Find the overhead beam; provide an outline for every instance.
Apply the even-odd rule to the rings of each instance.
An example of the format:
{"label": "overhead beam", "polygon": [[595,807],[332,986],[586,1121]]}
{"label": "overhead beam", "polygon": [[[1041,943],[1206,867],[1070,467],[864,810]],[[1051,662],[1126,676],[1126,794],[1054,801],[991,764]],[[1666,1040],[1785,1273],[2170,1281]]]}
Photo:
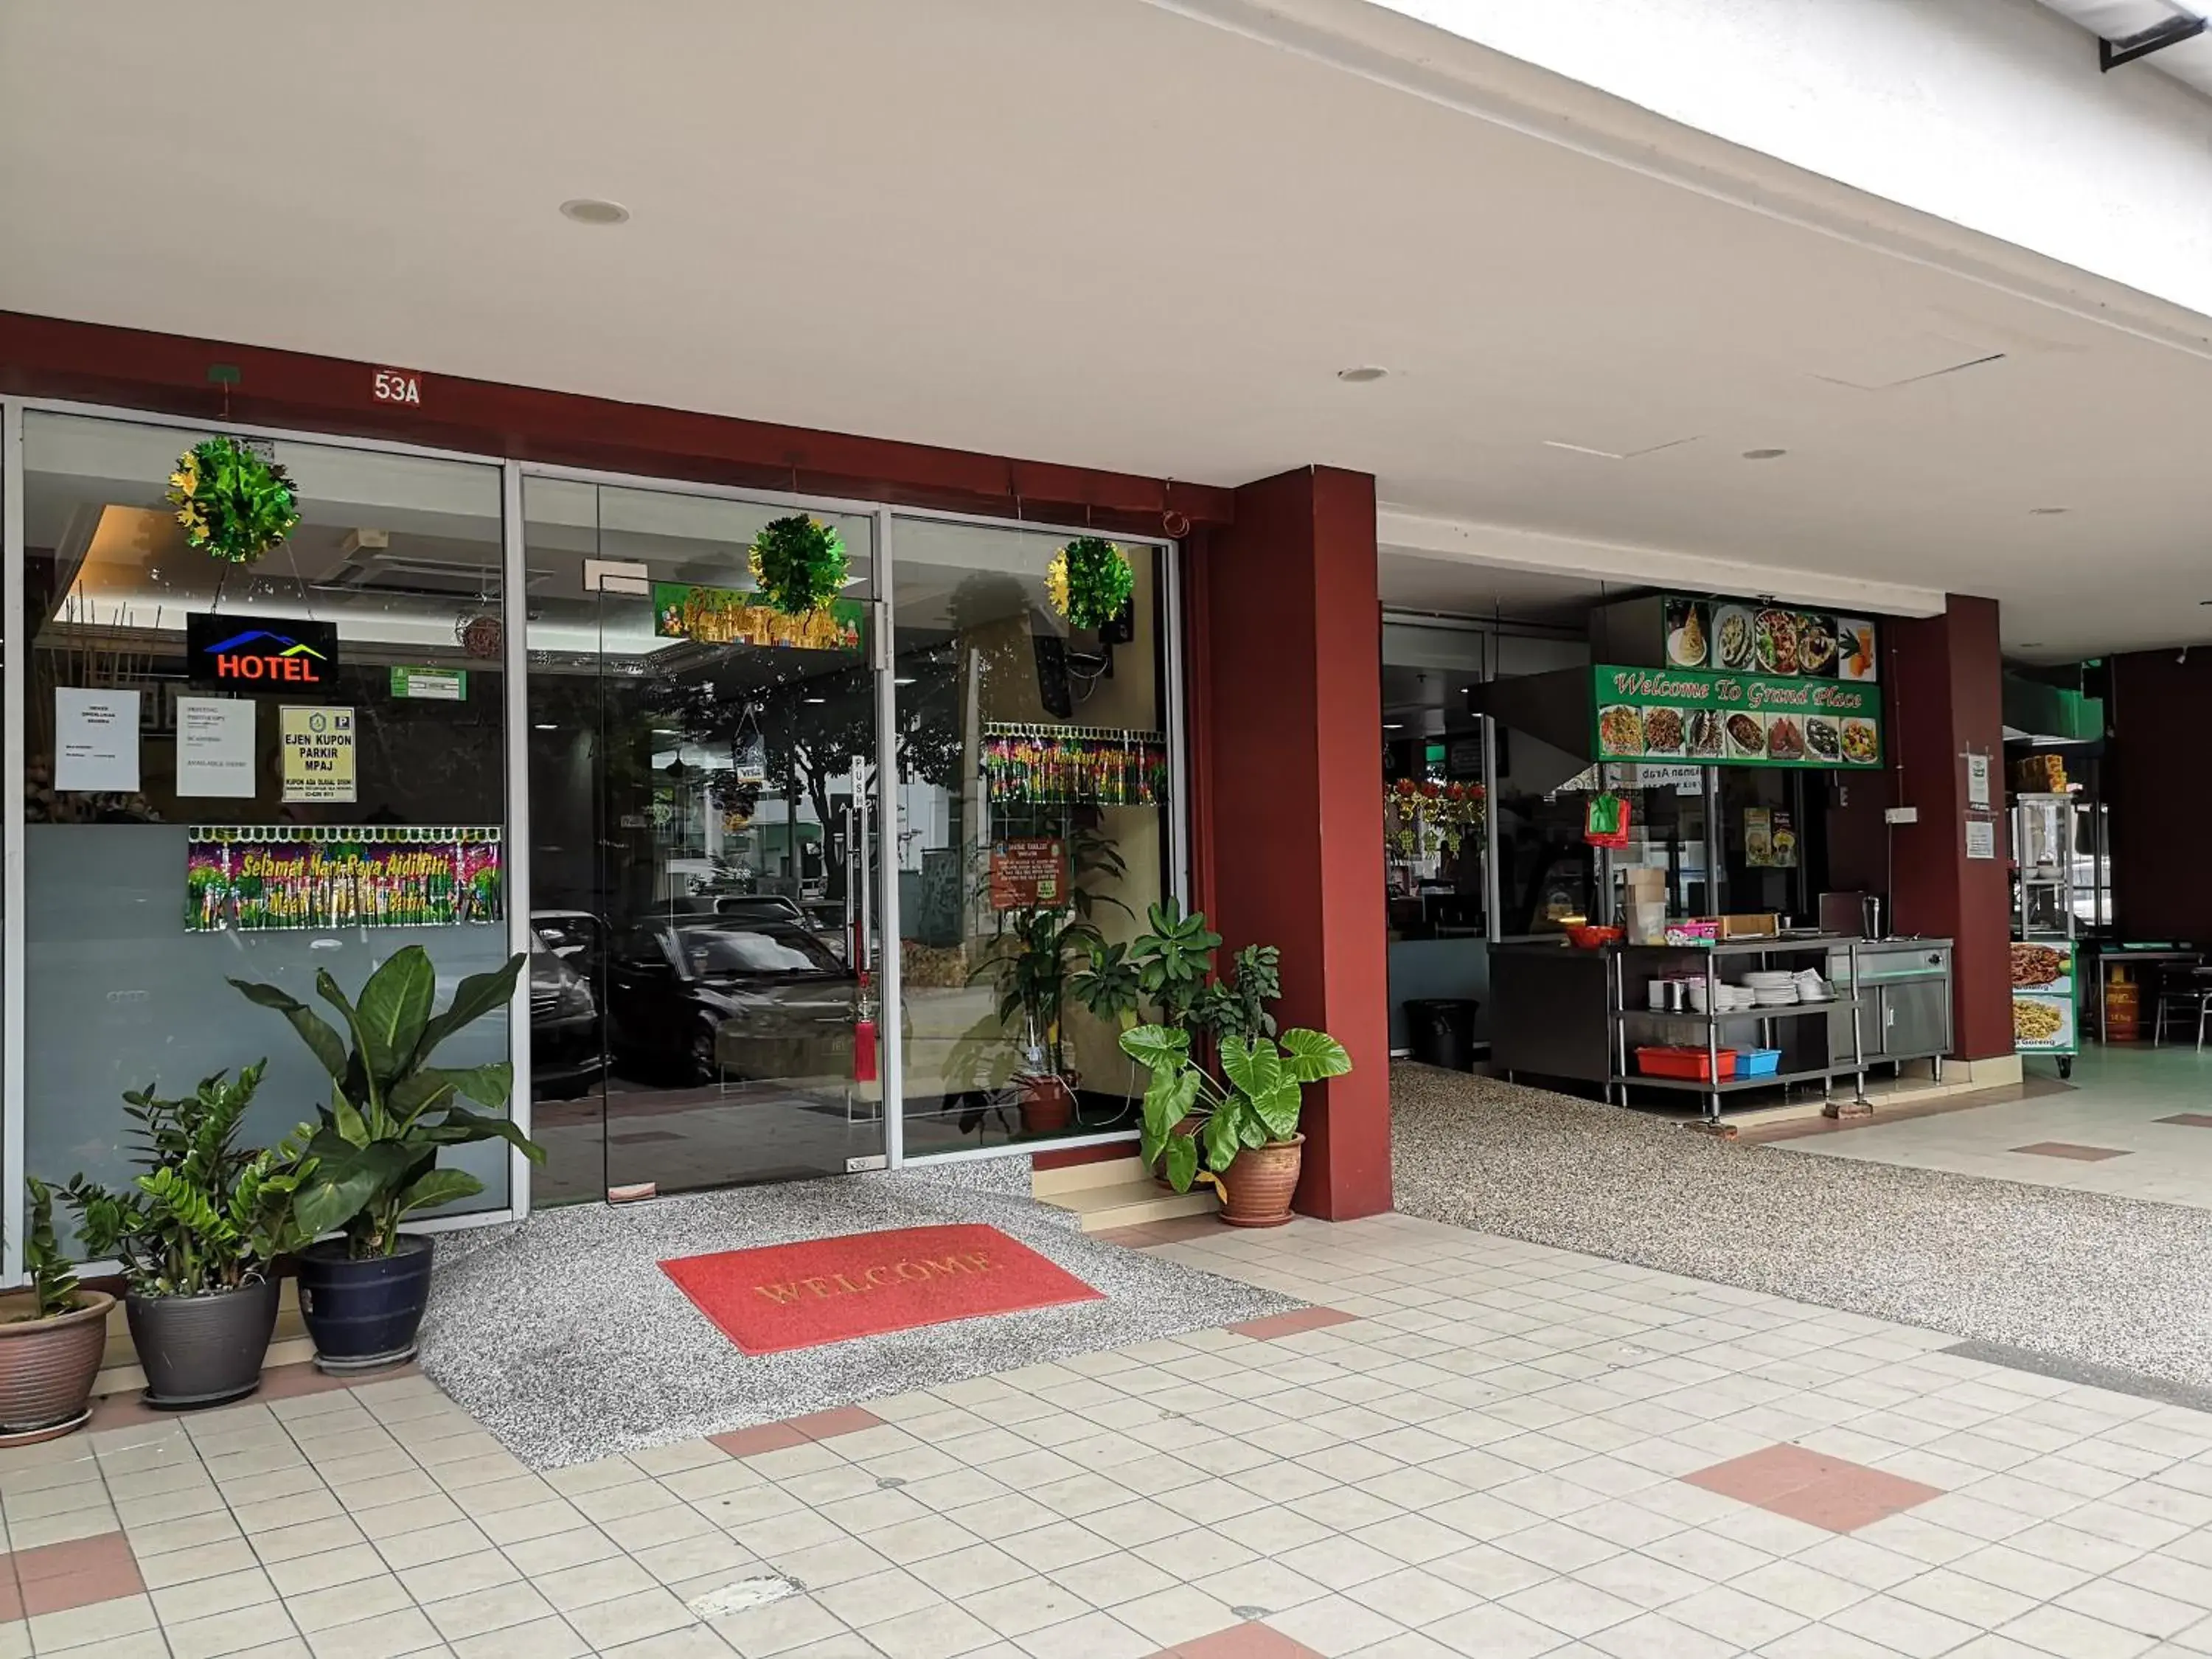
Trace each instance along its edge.
{"label": "overhead beam", "polygon": [[2205,17],[2185,14],[2118,40],[2099,38],[2100,71],[2107,72],[2203,33],[2208,27]]}

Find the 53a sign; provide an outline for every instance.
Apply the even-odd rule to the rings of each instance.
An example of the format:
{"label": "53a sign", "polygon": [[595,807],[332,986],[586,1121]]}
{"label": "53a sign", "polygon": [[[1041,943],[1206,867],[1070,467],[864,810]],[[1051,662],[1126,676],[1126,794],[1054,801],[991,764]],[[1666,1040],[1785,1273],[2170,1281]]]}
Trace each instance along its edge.
{"label": "53a sign", "polygon": [[400,404],[419,407],[422,402],[421,377],[414,373],[390,368],[380,368],[374,372],[373,379],[373,397],[375,401]]}

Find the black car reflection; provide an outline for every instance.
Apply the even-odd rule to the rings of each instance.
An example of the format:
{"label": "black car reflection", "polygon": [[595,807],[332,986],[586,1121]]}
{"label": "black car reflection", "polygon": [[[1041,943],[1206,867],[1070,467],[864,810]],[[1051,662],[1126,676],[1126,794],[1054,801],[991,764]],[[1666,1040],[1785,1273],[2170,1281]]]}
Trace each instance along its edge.
{"label": "black car reflection", "polygon": [[762,1078],[829,1085],[849,1077],[859,980],[803,921],[757,913],[745,917],[682,915],[620,932],[610,953],[607,973],[611,1043],[623,1069],[710,1082]]}
{"label": "black car reflection", "polygon": [[544,912],[532,914],[530,960],[532,1086],[533,1099],[568,1099],[590,1092],[605,1067],[599,1008],[592,987],[605,934],[598,918],[582,912]]}

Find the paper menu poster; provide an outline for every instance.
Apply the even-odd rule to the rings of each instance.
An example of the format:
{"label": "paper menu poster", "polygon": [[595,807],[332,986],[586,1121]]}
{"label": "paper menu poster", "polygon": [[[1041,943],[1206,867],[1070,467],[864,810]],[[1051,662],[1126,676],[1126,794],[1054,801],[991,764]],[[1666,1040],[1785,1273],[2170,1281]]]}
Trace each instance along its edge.
{"label": "paper menu poster", "polygon": [[282,799],[285,803],[307,802],[353,803],[357,799],[353,707],[282,706],[279,710],[283,781]]}
{"label": "paper menu poster", "polygon": [[134,793],[141,787],[139,738],[139,691],[133,690],[93,690],[64,687],[55,690],[55,757],[53,787],[57,791]]}
{"label": "paper menu poster", "polygon": [[257,793],[255,769],[256,703],[251,700],[182,696],[176,698],[176,787],[178,796],[251,799]]}

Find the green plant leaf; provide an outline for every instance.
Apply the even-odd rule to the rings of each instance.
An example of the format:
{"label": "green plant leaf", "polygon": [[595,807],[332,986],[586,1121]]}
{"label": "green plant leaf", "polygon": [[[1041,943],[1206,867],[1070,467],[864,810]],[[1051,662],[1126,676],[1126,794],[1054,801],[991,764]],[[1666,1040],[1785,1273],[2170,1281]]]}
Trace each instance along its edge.
{"label": "green plant leaf", "polygon": [[[1302,1109],[1302,1087],[1294,1077],[1284,1075],[1268,1091],[1249,1096],[1250,1115],[1265,1130],[1267,1138],[1277,1140],[1287,1140],[1297,1133]],[[1248,1140],[1248,1144],[1261,1144]]]}
{"label": "green plant leaf", "polygon": [[347,1072],[347,1048],[339,1034],[308,1006],[272,984],[250,982],[234,978],[228,981],[255,1004],[281,1012],[313,1053],[317,1060],[334,1079],[343,1080]]}
{"label": "green plant leaf", "polygon": [[[340,1142],[329,1152],[319,1151],[313,1170],[293,1194],[294,1216],[301,1232],[311,1238],[346,1225],[404,1182],[416,1157],[416,1150],[397,1141],[382,1140],[358,1149]],[[315,1146],[319,1150],[327,1143],[319,1135]]]}
{"label": "green plant leaf", "polygon": [[463,978],[447,1009],[427,1021],[414,1052],[416,1064],[427,1063],[437,1048],[453,1035],[508,1003],[526,958],[518,952],[496,969]]}
{"label": "green plant leaf", "polygon": [[1164,1150],[1164,1172],[1172,1188],[1178,1193],[1188,1192],[1196,1176],[1199,1160],[1198,1139],[1194,1136],[1176,1136],[1170,1139]]}
{"label": "green plant leaf", "polygon": [[1153,1069],[1179,1070],[1188,1063],[1190,1038],[1188,1032],[1158,1025],[1141,1025],[1121,1033],[1118,1043],[1123,1053],[1139,1063]]}
{"label": "green plant leaf", "polygon": [[494,1109],[504,1109],[513,1091],[513,1067],[510,1062],[500,1061],[468,1068],[420,1067],[394,1089],[391,1109],[402,1118],[458,1099],[468,1099]]}
{"label": "green plant leaf", "polygon": [[433,1207],[479,1195],[485,1188],[482,1181],[463,1170],[434,1167],[403,1190],[398,1196],[395,1217],[402,1217],[416,1209]]}
{"label": "green plant leaf", "polygon": [[1200,1079],[1194,1068],[1175,1072],[1164,1067],[1155,1071],[1143,1097],[1140,1157],[1148,1164],[1158,1158],[1177,1125],[1190,1113],[1198,1094]]}
{"label": "green plant leaf", "polygon": [[1241,1122],[1248,1115],[1241,1100],[1235,1099],[1209,1117],[1200,1131],[1206,1167],[1218,1173],[1226,1170],[1242,1146]]}
{"label": "green plant leaf", "polygon": [[1281,1054],[1272,1041],[1262,1036],[1248,1041],[1230,1036],[1218,1044],[1222,1070],[1243,1096],[1256,1098],[1272,1092],[1286,1075]]}
{"label": "green plant leaf", "polygon": [[544,1149],[529,1139],[510,1118],[475,1113],[459,1106],[446,1108],[441,1122],[426,1131],[428,1139],[443,1145],[471,1144],[493,1139],[501,1139],[525,1154],[534,1164],[543,1164],[545,1158]]}
{"label": "green plant leaf", "polygon": [[380,1094],[384,1093],[413,1061],[428,1019],[435,990],[435,969],[427,951],[421,945],[408,945],[399,950],[376,969],[362,989],[355,1008],[356,1029],[364,1059],[376,1078]]}
{"label": "green plant leaf", "polygon": [[1289,1062],[1290,1073],[1301,1084],[1348,1073],[1352,1069],[1351,1057],[1341,1043],[1323,1031],[1294,1027],[1282,1033],[1279,1042]]}

